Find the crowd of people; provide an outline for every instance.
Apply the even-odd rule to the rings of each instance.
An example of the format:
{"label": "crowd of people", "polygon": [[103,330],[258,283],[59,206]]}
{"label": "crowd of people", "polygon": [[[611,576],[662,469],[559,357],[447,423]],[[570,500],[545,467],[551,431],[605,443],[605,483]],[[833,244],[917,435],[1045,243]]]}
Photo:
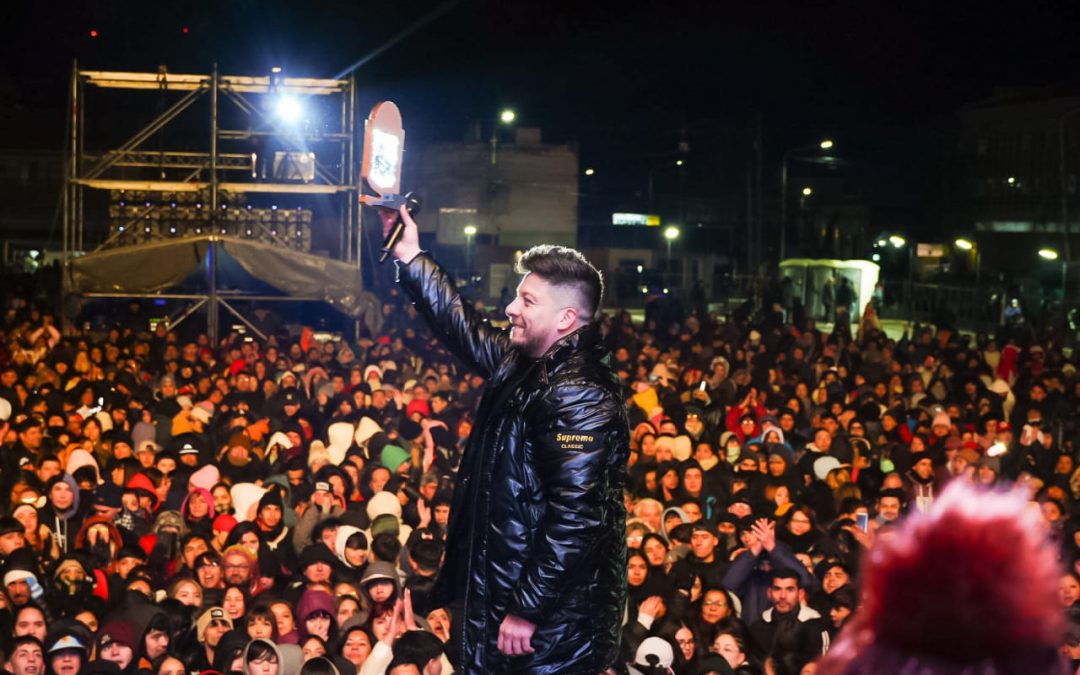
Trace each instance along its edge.
{"label": "crowd of people", "polygon": [[[234,332],[220,342],[129,322],[81,329],[60,326],[48,309],[15,298],[0,323],[0,577],[0,646],[7,669],[17,675],[94,673],[427,674],[449,673],[459,648],[452,639],[456,616],[432,602],[431,591],[442,560],[456,469],[475,414],[483,379],[462,369],[396,291],[389,297],[381,330],[354,341],[317,340],[311,330],[254,340]],[[627,595],[621,658],[629,673],[690,675],[810,672],[859,608],[862,555],[910,513],[929,511],[949,482],[1022,484],[1060,552],[1060,606],[1068,621],[1059,646],[1068,659],[1080,659],[1080,542],[1075,514],[1080,482],[1073,442],[1080,387],[1073,355],[1026,337],[968,335],[918,326],[890,340],[869,311],[857,331],[821,332],[808,318],[795,325],[769,317],[690,315],[635,325],[627,311],[605,314],[601,326],[624,392],[632,432],[626,501]]]}

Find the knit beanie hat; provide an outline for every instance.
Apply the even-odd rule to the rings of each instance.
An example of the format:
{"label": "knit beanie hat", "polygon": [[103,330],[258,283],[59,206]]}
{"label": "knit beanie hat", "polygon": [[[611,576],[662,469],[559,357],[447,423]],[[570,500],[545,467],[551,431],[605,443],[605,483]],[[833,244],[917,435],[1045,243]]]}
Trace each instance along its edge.
{"label": "knit beanie hat", "polygon": [[396,472],[402,463],[410,461],[411,457],[410,453],[400,447],[393,445],[387,445],[382,448],[381,458],[382,464],[392,472]]}

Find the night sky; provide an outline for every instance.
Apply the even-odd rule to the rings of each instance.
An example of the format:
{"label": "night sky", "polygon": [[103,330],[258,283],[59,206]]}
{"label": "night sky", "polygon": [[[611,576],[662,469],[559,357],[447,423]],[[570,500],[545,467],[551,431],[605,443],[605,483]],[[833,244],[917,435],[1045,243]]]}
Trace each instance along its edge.
{"label": "night sky", "polygon": [[[845,156],[899,172],[896,180],[917,194],[924,164],[933,162],[935,130],[963,105],[990,96],[996,88],[1075,84],[1080,68],[1080,10],[1065,0],[1050,3],[656,2],[464,0],[356,71],[365,106],[384,97],[398,101],[413,139],[457,139],[471,120],[489,121],[506,105],[518,110],[520,124],[543,127],[546,140],[578,142],[583,166],[595,166],[603,189],[622,193],[641,183],[641,168],[659,157],[674,156],[678,141],[686,135],[698,187],[741,175],[746,157],[731,157],[760,112],[768,157],[794,146],[832,136]],[[208,72],[215,61],[224,73],[261,74],[280,64],[290,74],[330,78],[442,4],[405,0],[385,3],[151,0],[137,3],[102,0],[91,2],[8,2],[0,80],[1,147],[61,147],[65,89],[73,57],[85,68],[153,71],[162,63],[174,72]]]}

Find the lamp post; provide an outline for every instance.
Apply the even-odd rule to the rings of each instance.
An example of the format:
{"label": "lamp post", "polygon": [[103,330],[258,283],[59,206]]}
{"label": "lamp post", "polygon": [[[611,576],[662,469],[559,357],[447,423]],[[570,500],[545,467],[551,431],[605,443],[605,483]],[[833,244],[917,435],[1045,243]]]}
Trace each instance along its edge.
{"label": "lamp post", "polygon": [[782,262],[786,256],[787,203],[786,197],[788,178],[788,165],[790,160],[797,157],[796,153],[818,150],[830,150],[834,144],[832,140],[826,138],[816,145],[796,147],[785,152],[782,158],[781,177],[781,190],[780,243],[780,252],[779,257]]}
{"label": "lamp post", "polygon": [[671,254],[672,244],[680,235],[680,229],[676,226],[667,226],[663,232],[663,235],[666,241],[667,247],[667,276],[670,276],[672,272],[672,265]]}
{"label": "lamp post", "polygon": [[955,239],[954,244],[957,248],[968,253],[974,251],[975,261],[975,279],[976,289],[980,287],[981,271],[981,252],[974,241],[963,237]]}
{"label": "lamp post", "polygon": [[654,173],[657,169],[674,166],[681,167],[686,163],[681,159],[677,159],[679,160],[664,162],[656,165],[650,168],[648,175],[647,192],[647,210],[650,215],[653,211],[654,179]]}
{"label": "lamp post", "polygon": [[497,136],[498,124],[509,125],[513,124],[516,120],[516,112],[511,109],[505,109],[501,111],[498,119],[498,123],[493,124],[490,140],[491,150],[491,165],[494,166],[497,162],[497,154],[498,138]]}
{"label": "lamp post", "polygon": [[477,228],[473,225],[466,225],[463,231],[466,237],[466,249],[465,251],[466,273],[469,277],[469,283],[471,283],[472,272],[471,267],[471,251],[473,238],[477,233]]}
{"label": "lamp post", "polygon": [[879,239],[876,243],[876,247],[883,248],[889,245],[898,250],[906,247],[908,263],[907,267],[906,298],[908,306],[909,321],[914,321],[914,279],[916,246],[908,242],[906,238],[900,235],[894,234]]}
{"label": "lamp post", "polygon": [[1066,305],[1067,281],[1067,277],[1069,261],[1067,258],[1062,259],[1057,250],[1049,247],[1044,247],[1037,251],[1039,257],[1048,262],[1057,262],[1060,258],[1061,276],[1061,289],[1062,293],[1061,308],[1063,319],[1063,325],[1067,328],[1067,310]]}

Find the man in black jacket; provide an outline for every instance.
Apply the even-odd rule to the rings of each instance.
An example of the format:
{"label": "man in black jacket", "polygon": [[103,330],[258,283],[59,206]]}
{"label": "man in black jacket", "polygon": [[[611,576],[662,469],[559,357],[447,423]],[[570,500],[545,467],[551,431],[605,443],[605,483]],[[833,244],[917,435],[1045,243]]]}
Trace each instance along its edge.
{"label": "man in black jacket", "polygon": [[829,637],[820,613],[805,604],[805,592],[802,586],[801,576],[795,570],[779,568],[772,571],[768,595],[772,605],[754,622],[750,624],[750,634],[760,657],[794,658],[801,666],[822,655],[829,649]]}
{"label": "man in black jacket", "polygon": [[[595,674],[615,664],[625,595],[626,571],[624,487],[629,445],[629,430],[618,378],[604,360],[607,355],[595,318],[602,293],[601,275],[575,250],[553,246],[536,246],[521,257],[517,269],[524,277],[506,311],[510,330],[496,330],[460,297],[451,278],[420,249],[416,224],[402,209],[405,231],[395,250],[399,283],[438,337],[474,371],[488,380],[459,470],[450,518],[445,562],[437,583],[435,603],[456,608],[454,647],[462,654],[456,669],[466,673]],[[383,218],[387,230],[397,213]]]}

